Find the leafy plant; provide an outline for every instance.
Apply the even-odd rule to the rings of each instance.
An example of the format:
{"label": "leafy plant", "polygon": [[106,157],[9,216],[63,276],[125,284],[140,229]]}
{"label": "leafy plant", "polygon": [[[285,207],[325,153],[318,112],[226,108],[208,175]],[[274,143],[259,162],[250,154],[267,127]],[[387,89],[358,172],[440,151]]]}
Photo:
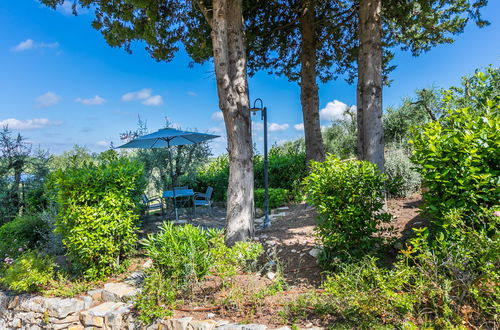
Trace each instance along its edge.
{"label": "leafy plant", "polygon": [[0,278],[0,282],[11,290],[18,292],[35,292],[40,290],[45,285],[49,283],[53,276],[55,266],[53,258],[49,256],[44,256],[35,250],[25,252],[15,259],[12,264],[8,266]]}
{"label": "leafy plant", "polygon": [[[285,205],[290,199],[290,194],[287,189],[277,188],[269,188],[268,192],[269,194],[269,208],[276,208]],[[259,208],[264,208],[265,196],[265,189],[254,189],[255,206]]]}
{"label": "leafy plant", "polygon": [[85,277],[89,279],[97,279],[113,273],[121,268],[124,261],[130,253],[136,242],[136,228],[135,224],[138,218],[137,206],[144,186],[142,165],[136,161],[132,161],[124,157],[118,157],[114,151],[108,151],[101,154],[97,163],[86,163],[78,167],[72,167],[55,171],[51,177],[51,186],[56,195],[56,200],[59,206],[59,212],[56,223],[56,231],[62,235],[64,244],[68,251],[69,256],[75,266],[84,272]]}
{"label": "leafy plant", "polygon": [[479,227],[484,226],[479,215],[482,209],[489,209],[495,206],[500,198],[500,120],[500,93],[484,85],[490,84],[498,87],[498,74],[494,76],[478,72],[475,76],[474,82],[483,90],[482,94],[472,90],[468,92],[475,95],[473,107],[455,108],[455,105],[467,104],[471,105],[470,101],[463,101],[453,89],[446,93],[443,103],[449,107],[445,115],[438,121],[430,123],[415,131],[415,136],[412,142],[414,149],[412,160],[419,165],[419,170],[427,190],[424,194],[426,205],[426,210],[434,219],[433,223],[438,231],[445,233],[449,227],[445,220],[444,214],[454,209],[461,209],[464,215],[463,220],[471,227]]}
{"label": "leafy plant", "polygon": [[44,240],[44,237],[50,229],[43,221],[41,217],[37,215],[24,215],[16,217],[13,221],[3,224],[0,228],[0,256],[2,259],[6,257],[14,258],[24,250],[33,249],[42,244]]}
{"label": "leafy plant", "polygon": [[388,195],[394,197],[406,197],[419,190],[421,183],[421,178],[419,173],[415,170],[415,166],[411,161],[409,157],[408,152],[401,148],[394,149],[386,149],[385,156],[385,173],[387,176],[386,186]]}
{"label": "leafy plant", "polygon": [[353,160],[347,161],[342,161],[332,155],[328,155],[324,162],[312,162],[309,176],[305,178],[304,183],[308,201],[315,206],[319,214],[317,234],[323,247],[323,261],[329,263],[333,262],[334,258],[345,259],[358,256],[371,250],[377,240],[372,235],[382,230],[380,224],[391,222],[391,216],[381,211],[383,204],[383,193],[385,177],[380,173],[375,165],[369,162]]}

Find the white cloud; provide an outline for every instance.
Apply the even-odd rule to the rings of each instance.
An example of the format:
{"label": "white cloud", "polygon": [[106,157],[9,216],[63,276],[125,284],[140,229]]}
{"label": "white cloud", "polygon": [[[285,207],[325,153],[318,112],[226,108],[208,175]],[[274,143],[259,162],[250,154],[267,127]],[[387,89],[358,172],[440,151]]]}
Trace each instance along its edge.
{"label": "white cloud", "polygon": [[263,124],[262,122],[252,122],[252,125],[253,129],[258,130],[263,130],[264,125]]}
{"label": "white cloud", "polygon": [[97,145],[101,147],[108,147],[110,145],[109,142],[103,141],[97,141],[96,144]]}
{"label": "white cloud", "polygon": [[163,101],[162,96],[158,95],[155,95],[147,98],[143,101],[141,102],[145,105],[152,106],[159,106],[163,105],[164,102]]}
{"label": "white cloud", "polygon": [[13,118],[8,118],[0,121],[0,127],[7,126],[12,130],[28,130],[39,129],[51,126],[58,126],[62,125],[62,121],[58,121],[52,122],[45,118],[39,118],[24,120],[20,120]]}
{"label": "white cloud", "polygon": [[32,49],[51,48],[55,48],[59,47],[59,43],[57,42],[50,43],[40,42],[35,42],[33,39],[29,38],[28,39],[11,48],[12,51],[18,52]]}
{"label": "white cloud", "polygon": [[281,131],[287,130],[289,128],[289,124],[283,124],[271,123],[269,124],[268,125],[268,129],[270,132]]}
{"label": "white cloud", "polygon": [[75,102],[80,103],[86,105],[98,105],[102,104],[106,102],[106,100],[98,95],[93,96],[95,97],[89,98],[80,98],[80,97],[75,99]]}
{"label": "white cloud", "polygon": [[327,103],[326,107],[320,110],[320,119],[323,121],[331,121],[343,119],[346,117],[346,112],[350,111],[355,110],[355,106],[350,107],[346,104],[340,101],[336,100]]}
{"label": "white cloud", "polygon": [[209,132],[217,133],[221,133],[223,132],[223,128],[219,126],[215,126],[208,129]]}
{"label": "white cloud", "polygon": [[143,101],[141,103],[145,105],[152,106],[159,106],[164,104],[163,100],[161,96],[159,95],[152,95],[152,89],[147,88],[134,92],[130,92],[123,95],[122,94],[121,100],[126,102],[131,101],[139,100]]}
{"label": "white cloud", "polygon": [[186,93],[190,96],[193,96],[194,97],[199,95],[195,92],[193,91],[189,91]]}
{"label": "white cloud", "polygon": [[35,100],[38,106],[43,107],[48,107],[57,104],[61,99],[61,97],[56,94],[52,92],[48,92],[44,94],[39,96],[35,99]]}
{"label": "white cloud", "polygon": [[296,124],[294,125],[294,129],[297,131],[304,131],[304,124],[302,123],[298,124]]}
{"label": "white cloud", "polygon": [[223,121],[224,119],[222,111],[217,111],[213,113],[212,112],[211,118],[212,120],[217,121]]}

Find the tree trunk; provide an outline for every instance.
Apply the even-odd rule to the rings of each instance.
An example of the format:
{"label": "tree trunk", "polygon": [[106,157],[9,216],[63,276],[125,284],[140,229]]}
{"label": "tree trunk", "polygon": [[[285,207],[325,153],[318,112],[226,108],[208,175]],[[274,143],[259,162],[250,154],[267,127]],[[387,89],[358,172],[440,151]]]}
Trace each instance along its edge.
{"label": "tree trunk", "polygon": [[242,9],[242,0],[213,0],[212,31],[211,35],[213,44],[214,60],[219,100],[219,106],[223,113],[227,134],[230,169],[227,196],[227,221],[225,230],[226,238],[226,244],[230,246],[239,241],[251,238],[254,234],[253,215],[253,184],[254,179],[252,157],[253,152],[252,148],[251,127],[246,66],[246,53],[244,35]]}
{"label": "tree trunk", "polygon": [[376,164],[381,172],[384,172],[384,147],[382,117],[382,51],[381,38],[382,34],[381,19],[381,0],[361,0],[359,10],[359,34],[360,42],[358,58],[357,110],[358,136],[358,158],[362,160],[366,160]]}
{"label": "tree trunk", "polygon": [[301,91],[301,103],[303,115],[306,153],[306,160],[309,164],[310,160],[322,161],[325,157],[325,154],[321,132],[319,113],[319,103],[318,88],[316,80],[317,75],[316,68],[316,38],[314,26],[315,22],[314,4],[314,0],[305,0],[303,9],[300,19],[301,43],[301,53],[300,57],[301,65],[301,79],[300,83]]}

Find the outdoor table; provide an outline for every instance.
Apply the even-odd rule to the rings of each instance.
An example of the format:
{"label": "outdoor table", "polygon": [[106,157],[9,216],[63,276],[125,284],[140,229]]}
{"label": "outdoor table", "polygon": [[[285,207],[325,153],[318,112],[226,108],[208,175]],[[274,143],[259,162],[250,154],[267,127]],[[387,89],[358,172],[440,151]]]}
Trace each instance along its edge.
{"label": "outdoor table", "polygon": [[[177,207],[181,208],[185,206],[191,201],[193,196],[194,196],[194,192],[193,189],[175,189],[175,201],[177,205]],[[174,191],[172,190],[167,190],[162,193],[162,198],[167,199],[172,199],[173,202],[174,195]],[[174,211],[172,210],[171,209],[170,214]]]}

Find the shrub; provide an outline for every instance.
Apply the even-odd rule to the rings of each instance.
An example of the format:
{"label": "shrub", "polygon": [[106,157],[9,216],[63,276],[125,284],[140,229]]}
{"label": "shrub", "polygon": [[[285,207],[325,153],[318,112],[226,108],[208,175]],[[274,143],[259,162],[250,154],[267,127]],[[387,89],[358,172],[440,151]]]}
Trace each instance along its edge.
{"label": "shrub", "polygon": [[476,232],[465,229],[462,233],[462,239],[445,246],[429,247],[424,234],[413,241],[413,247],[403,250],[397,262],[389,269],[380,266],[374,257],[366,257],[357,263],[342,263],[336,272],[328,277],[323,285],[324,293],[320,295],[311,295],[286,306],[284,313],[287,319],[296,319],[313,310],[317,314],[334,319],[336,328],[391,328],[416,329],[489,328],[493,329],[499,326],[499,304],[500,292],[495,284],[499,281],[498,266],[498,238],[492,239],[482,232]]}
{"label": "shrub", "polygon": [[324,162],[312,162],[309,176],[304,181],[308,201],[315,206],[319,214],[317,234],[324,248],[323,261],[332,262],[334,257],[344,259],[356,256],[371,250],[376,240],[372,235],[380,230],[378,226],[391,220],[391,215],[381,212],[383,200],[384,176],[377,170],[376,165],[363,161],[342,161],[332,155],[328,155]]}
{"label": "shrub", "polygon": [[25,215],[17,217],[12,221],[0,226],[0,255],[1,259],[8,257],[14,258],[24,250],[29,249],[33,249],[42,244],[44,240],[44,236],[48,233],[50,229],[38,215]]}
{"label": "shrub", "polygon": [[225,200],[228,185],[229,173],[229,158],[227,154],[218,157],[212,160],[198,170],[198,173],[196,179],[197,183],[197,187],[194,187],[199,191],[204,191],[206,187],[210,186],[214,188],[213,195],[214,200],[219,201]]}
{"label": "shrub", "polygon": [[[424,195],[426,210],[433,218],[438,231],[446,231],[448,226],[443,220],[446,213],[454,209],[461,209],[464,214],[463,220],[471,227],[481,226],[478,215],[484,208],[488,209],[494,207],[500,198],[500,120],[500,96],[488,97],[490,92],[487,88],[482,97],[477,96],[476,108],[450,108],[446,114],[437,122],[431,122],[415,132],[415,136],[412,141],[414,148],[413,161],[418,165],[425,185],[428,190]],[[443,102],[451,106],[457,103],[454,93],[450,92]],[[490,81],[488,77],[478,72],[477,80],[486,82]]]}
{"label": "shrub", "polygon": [[419,190],[421,183],[421,178],[419,173],[414,169],[415,165],[410,160],[409,156],[405,150],[401,148],[395,149],[387,149],[385,153],[385,173],[387,176],[386,186],[388,195],[394,197],[407,197]]}
{"label": "shrub", "polygon": [[[285,205],[289,200],[290,193],[287,189],[275,188],[269,188],[268,192],[269,194],[269,208],[276,208]],[[265,189],[254,189],[255,206],[259,208],[264,208],[265,196]]]}
{"label": "shrub", "polygon": [[18,292],[34,292],[38,291],[52,279],[55,266],[53,258],[49,256],[44,256],[35,250],[25,252],[13,261],[11,265],[7,267],[0,281],[11,290]]}
{"label": "shrub", "polygon": [[56,199],[60,208],[56,223],[56,231],[61,233],[70,258],[78,268],[84,272],[85,277],[92,279],[99,279],[120,269],[122,261],[129,255],[136,241],[135,224],[138,218],[137,206],[144,186],[142,164],[123,157],[118,157],[114,151],[109,151],[100,155],[99,163],[87,163],[77,167],[71,167],[55,171],[51,178],[51,185],[56,194]]}
{"label": "shrub", "polygon": [[204,277],[208,272],[212,264],[212,261],[209,254],[210,240],[217,235],[222,234],[214,230],[203,231],[202,229],[190,225],[182,226],[175,226],[171,223],[163,223],[156,235],[150,235],[142,241],[147,255],[153,260],[155,267],[162,271],[165,277],[169,278],[184,285],[188,283],[197,281]]}

